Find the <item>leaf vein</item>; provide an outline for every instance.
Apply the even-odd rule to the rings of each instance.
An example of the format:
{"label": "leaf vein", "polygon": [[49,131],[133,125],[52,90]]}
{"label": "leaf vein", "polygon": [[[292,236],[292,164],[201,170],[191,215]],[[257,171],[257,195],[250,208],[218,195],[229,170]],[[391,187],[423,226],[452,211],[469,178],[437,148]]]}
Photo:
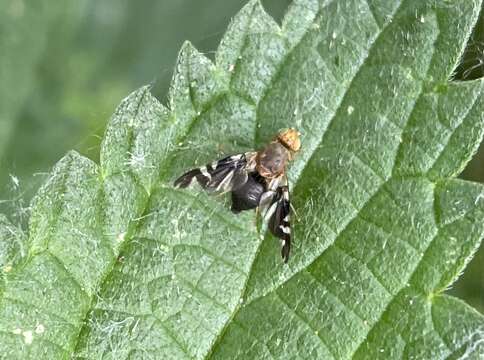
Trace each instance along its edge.
{"label": "leaf vein", "polygon": [[333,359],[338,359],[338,357],[330,347],[326,341],[319,333],[318,329],[311,325],[309,321],[294,308],[293,308],[279,295],[277,291],[275,293],[277,298],[284,306],[286,308],[295,315],[296,319],[297,318],[311,330],[313,334],[314,334],[319,338],[320,342],[323,346],[331,355]]}

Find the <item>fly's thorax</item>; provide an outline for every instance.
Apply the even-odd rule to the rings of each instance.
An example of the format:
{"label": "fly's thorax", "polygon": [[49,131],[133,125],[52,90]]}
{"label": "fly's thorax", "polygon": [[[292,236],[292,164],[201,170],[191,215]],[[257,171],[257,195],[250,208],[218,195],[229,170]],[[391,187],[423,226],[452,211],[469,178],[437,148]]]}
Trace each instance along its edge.
{"label": "fly's thorax", "polygon": [[274,178],[279,176],[284,173],[287,162],[290,160],[290,156],[289,152],[283,145],[276,141],[272,142],[262,150],[258,152],[257,159],[257,169],[260,175],[266,178]]}

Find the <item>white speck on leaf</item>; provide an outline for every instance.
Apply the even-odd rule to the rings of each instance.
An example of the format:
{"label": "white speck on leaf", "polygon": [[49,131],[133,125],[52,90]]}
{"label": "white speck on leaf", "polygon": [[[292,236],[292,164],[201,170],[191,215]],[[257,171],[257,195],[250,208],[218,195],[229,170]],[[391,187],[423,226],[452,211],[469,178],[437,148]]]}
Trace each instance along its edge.
{"label": "white speck on leaf", "polygon": [[117,237],[117,241],[119,242],[123,242],[125,238],[126,233],[124,231],[123,233],[119,233]]}
{"label": "white speck on leaf", "polygon": [[349,107],[348,105],[347,111],[348,115],[351,115],[354,111],[354,107],[350,105]]}
{"label": "white speck on leaf", "polygon": [[35,331],[36,334],[41,334],[45,332],[45,328],[43,324],[40,324],[36,326]]}
{"label": "white speck on leaf", "polygon": [[29,345],[32,344],[33,340],[33,332],[30,330],[26,330],[28,331],[25,331],[21,334],[23,335],[25,344]]}
{"label": "white speck on leaf", "polygon": [[12,334],[20,335],[22,332],[23,331],[19,328],[14,329],[12,332],[14,333]]}
{"label": "white speck on leaf", "polygon": [[144,167],[145,163],[145,158],[144,154],[140,154],[130,153],[129,152],[130,158],[127,160],[126,165],[133,167]]}

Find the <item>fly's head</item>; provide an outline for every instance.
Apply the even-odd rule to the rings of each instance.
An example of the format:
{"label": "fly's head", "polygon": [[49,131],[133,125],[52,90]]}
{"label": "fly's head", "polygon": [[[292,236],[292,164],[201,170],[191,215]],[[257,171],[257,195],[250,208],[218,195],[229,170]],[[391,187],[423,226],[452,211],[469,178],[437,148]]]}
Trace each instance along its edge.
{"label": "fly's head", "polygon": [[300,134],[297,130],[293,128],[285,129],[280,131],[275,140],[282,144],[290,153],[290,159],[293,159],[295,154],[299,151],[301,147]]}

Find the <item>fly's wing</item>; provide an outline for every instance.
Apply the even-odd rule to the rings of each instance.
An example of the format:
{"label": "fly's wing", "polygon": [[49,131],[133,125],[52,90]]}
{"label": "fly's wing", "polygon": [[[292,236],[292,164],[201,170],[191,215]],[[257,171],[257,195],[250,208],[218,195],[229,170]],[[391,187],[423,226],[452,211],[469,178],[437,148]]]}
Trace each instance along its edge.
{"label": "fly's wing", "polygon": [[174,183],[175,187],[185,188],[189,186],[195,178],[200,185],[205,189],[211,192],[218,192],[222,193],[239,188],[247,182],[248,176],[248,171],[252,170],[255,165],[255,152],[248,152],[248,153],[233,155],[214,162],[203,167],[190,170],[178,178]]}
{"label": "fly's wing", "polygon": [[281,252],[281,256],[286,264],[288,261],[291,244],[290,210],[289,190],[287,184],[287,180],[284,179],[284,185],[280,186],[279,182],[272,184],[273,187],[278,186],[275,190],[269,190],[261,196],[261,200],[262,214],[263,212],[264,219],[268,221],[268,226],[272,234],[280,239],[282,247]]}

